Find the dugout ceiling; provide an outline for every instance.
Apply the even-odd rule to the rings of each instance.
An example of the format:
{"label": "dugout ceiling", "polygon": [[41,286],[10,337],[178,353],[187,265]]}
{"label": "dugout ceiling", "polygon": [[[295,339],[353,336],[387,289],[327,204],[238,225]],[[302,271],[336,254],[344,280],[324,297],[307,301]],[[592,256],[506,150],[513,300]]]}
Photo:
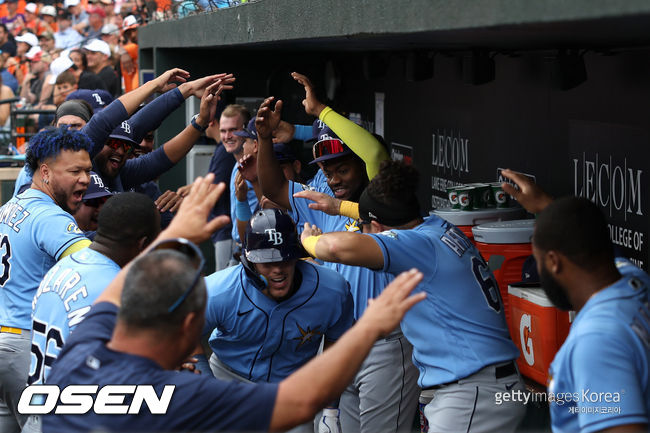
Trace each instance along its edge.
{"label": "dugout ceiling", "polygon": [[[226,98],[276,96],[285,100],[285,120],[302,123],[310,122],[300,104],[304,92],[287,75],[293,69],[313,76],[322,98],[334,100],[333,107],[344,113],[358,113],[369,129],[383,123],[383,134],[395,157],[410,158],[421,172],[419,196],[426,210],[442,202],[446,186],[455,182],[496,181],[499,168],[509,167],[535,176],[538,183],[555,195],[581,194],[597,202],[609,218],[612,240],[648,270],[648,176],[650,172],[650,126],[647,102],[650,98],[650,1],[555,0],[413,1],[364,0],[262,0],[255,3],[171,22],[151,24],[140,30],[141,66],[161,71],[173,66],[183,66],[195,76],[222,71],[235,72],[238,86]],[[181,109],[159,131],[159,137],[170,137],[185,124]],[[184,167],[178,167],[160,181],[164,189],[179,185],[184,177]],[[380,95],[384,95],[383,122],[377,116]]]}

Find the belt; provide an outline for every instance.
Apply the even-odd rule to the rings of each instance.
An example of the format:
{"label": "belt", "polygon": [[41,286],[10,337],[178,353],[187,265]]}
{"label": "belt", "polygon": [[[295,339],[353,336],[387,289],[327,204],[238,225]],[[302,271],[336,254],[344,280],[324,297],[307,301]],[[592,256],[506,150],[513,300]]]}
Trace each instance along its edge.
{"label": "belt", "polygon": [[0,332],[3,333],[10,333],[20,335],[22,334],[22,329],[18,328],[9,327],[3,326],[0,327]]}
{"label": "belt", "polygon": [[[517,372],[515,361],[508,362],[509,363],[495,368],[495,379],[500,379],[516,374]],[[446,386],[459,383],[460,381],[465,379],[465,378],[425,388],[422,389],[426,390],[439,389]]]}

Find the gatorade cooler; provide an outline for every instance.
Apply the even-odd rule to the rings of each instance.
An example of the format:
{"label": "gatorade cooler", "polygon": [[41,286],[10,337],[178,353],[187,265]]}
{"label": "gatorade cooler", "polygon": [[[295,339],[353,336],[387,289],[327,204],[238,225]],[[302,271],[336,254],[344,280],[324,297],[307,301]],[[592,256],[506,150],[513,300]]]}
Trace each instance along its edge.
{"label": "gatorade cooler", "polygon": [[508,294],[510,299],[511,319],[511,327],[514,331],[512,338],[521,352],[517,361],[521,374],[541,384],[546,386],[549,367],[559,349],[568,335],[570,324],[573,318],[573,312],[562,311],[554,307],[538,284],[528,284],[524,283],[508,286]]}
{"label": "gatorade cooler", "polygon": [[499,209],[493,208],[481,210],[465,211],[448,208],[438,209],[430,213],[448,221],[458,227],[468,238],[474,242],[474,237],[472,232],[472,228],[477,225],[492,222],[513,220],[521,218],[525,215],[525,210],[520,207]]}
{"label": "gatorade cooler", "polygon": [[[510,324],[510,310],[508,306],[508,285],[521,281],[523,264],[527,257],[532,254],[531,240],[534,228],[534,219],[519,220],[496,222],[479,225],[472,229],[476,246],[496,278],[504,305],[507,323]],[[510,329],[511,335],[513,335],[513,329]]]}

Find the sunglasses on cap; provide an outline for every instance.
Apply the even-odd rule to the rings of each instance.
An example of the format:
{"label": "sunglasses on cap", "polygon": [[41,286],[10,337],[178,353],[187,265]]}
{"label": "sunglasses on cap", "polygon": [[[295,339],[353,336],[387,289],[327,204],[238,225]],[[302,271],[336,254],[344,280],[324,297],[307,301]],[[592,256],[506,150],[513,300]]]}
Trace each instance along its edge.
{"label": "sunglasses on cap", "polygon": [[120,148],[121,147],[123,147],[127,155],[130,155],[135,150],[135,146],[132,143],[117,139],[113,138],[109,138],[107,142],[106,143],[111,149],[116,150]]}
{"label": "sunglasses on cap", "polygon": [[199,248],[193,243],[183,238],[178,238],[172,239],[163,240],[155,244],[150,251],[150,252],[162,250],[174,250],[183,254],[189,258],[196,270],[196,272],[191,284],[184,292],[168,309],[168,313],[172,313],[174,311],[182,304],[192,291],[197,284],[202,274],[202,271],[205,264],[205,260]]}
{"label": "sunglasses on cap", "polygon": [[316,142],[313,147],[313,153],[314,159],[316,159],[324,156],[338,154],[346,151],[347,149],[344,145],[342,141],[338,139],[323,139],[323,140]]}
{"label": "sunglasses on cap", "polygon": [[99,197],[83,201],[84,205],[90,207],[97,208],[104,204],[108,199],[111,196],[102,196],[104,197]]}

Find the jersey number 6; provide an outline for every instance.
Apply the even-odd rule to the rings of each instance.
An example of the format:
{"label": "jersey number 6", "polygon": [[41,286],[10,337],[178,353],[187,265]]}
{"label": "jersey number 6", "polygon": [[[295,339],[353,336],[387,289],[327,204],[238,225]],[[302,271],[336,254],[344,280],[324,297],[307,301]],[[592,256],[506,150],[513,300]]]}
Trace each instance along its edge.
{"label": "jersey number 6", "polygon": [[485,261],[479,257],[473,256],[472,259],[472,271],[483,293],[488,305],[498,314],[501,310],[501,305],[498,287]]}

